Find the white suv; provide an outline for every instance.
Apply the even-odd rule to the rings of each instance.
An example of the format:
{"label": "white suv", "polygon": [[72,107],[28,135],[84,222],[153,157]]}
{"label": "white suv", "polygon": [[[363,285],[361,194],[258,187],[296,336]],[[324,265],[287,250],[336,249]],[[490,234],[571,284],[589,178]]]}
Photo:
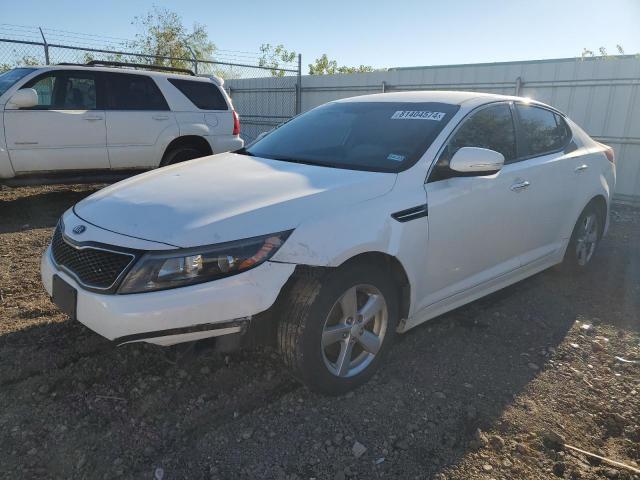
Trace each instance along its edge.
{"label": "white suv", "polygon": [[522,98],[463,92],[406,92],[365,96],[332,102],[300,115],[237,153],[227,153],[149,172],[106,188],[81,201],[63,215],[41,265],[43,284],[61,310],[117,344],[141,341],[167,345],[213,336],[221,345],[252,339],[276,344],[294,375],[317,391],[340,393],[365,381],[382,362],[396,332],[404,332],[432,318],[559,263],[574,273],[587,269],[608,223],[610,198],[616,184],[613,150],[594,141],[565,115],[548,106]]}
{"label": "white suv", "polygon": [[60,180],[73,177],[90,179],[97,174],[122,173],[153,168],[212,154],[239,149],[244,145],[239,135],[239,120],[223,88],[221,79],[190,76],[183,74],[107,67],[58,65],[59,66],[15,68],[0,75],[0,167],[0,182],[17,183],[21,181]]}

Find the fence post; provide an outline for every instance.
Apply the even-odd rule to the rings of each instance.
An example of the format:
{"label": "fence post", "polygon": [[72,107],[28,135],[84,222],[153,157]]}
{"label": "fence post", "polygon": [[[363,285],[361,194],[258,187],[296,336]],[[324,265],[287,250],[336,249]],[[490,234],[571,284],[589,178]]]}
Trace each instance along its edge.
{"label": "fence post", "polygon": [[515,96],[520,96],[521,94],[522,87],[523,81],[522,83],[522,79],[520,76],[516,78],[515,87]]}
{"label": "fence post", "polygon": [[296,115],[301,113],[302,90],[301,83],[301,64],[302,66],[301,54],[298,54],[298,67],[296,88],[295,111]]}
{"label": "fence post", "polygon": [[50,64],[49,49],[48,43],[41,27],[38,27],[42,37],[44,45],[44,50],[46,66]]}

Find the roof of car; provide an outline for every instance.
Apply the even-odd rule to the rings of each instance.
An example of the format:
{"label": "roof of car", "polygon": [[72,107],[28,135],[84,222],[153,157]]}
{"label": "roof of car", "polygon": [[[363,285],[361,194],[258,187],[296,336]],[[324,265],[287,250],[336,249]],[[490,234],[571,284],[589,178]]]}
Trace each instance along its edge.
{"label": "roof of car", "polygon": [[28,67],[31,68],[41,70],[77,70],[90,71],[111,72],[135,74],[142,74],[154,77],[179,78],[204,82],[209,81],[222,80],[217,77],[209,76],[194,76],[180,73],[156,71],[143,68],[138,69],[134,68],[96,66],[71,65],[48,65],[44,66],[38,66]]}
{"label": "roof of car", "polygon": [[459,91],[427,91],[420,91],[392,92],[366,95],[338,100],[336,101],[340,102],[434,102],[446,103],[455,105],[472,104],[470,106],[497,101],[516,100],[530,102],[543,105],[539,102],[534,101],[528,98],[522,97],[477,92]]}

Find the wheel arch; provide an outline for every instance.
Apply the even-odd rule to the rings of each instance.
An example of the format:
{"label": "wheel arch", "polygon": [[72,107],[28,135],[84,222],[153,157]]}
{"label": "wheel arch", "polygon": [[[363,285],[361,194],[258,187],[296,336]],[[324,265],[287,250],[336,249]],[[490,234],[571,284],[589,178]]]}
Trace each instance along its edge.
{"label": "wheel arch", "polygon": [[411,285],[406,270],[398,258],[390,254],[378,251],[370,251],[357,254],[343,261],[339,266],[333,268],[339,268],[354,263],[360,263],[373,264],[378,266],[386,271],[391,275],[394,282],[398,287],[398,295],[400,307],[399,319],[406,319],[409,315],[411,300]]}
{"label": "wheel arch", "polygon": [[586,209],[594,206],[600,215],[601,220],[600,231],[600,235],[602,236],[606,230],[606,224],[608,220],[608,204],[606,198],[601,194],[597,194],[590,199],[585,206],[580,212],[578,218],[579,218]]}
{"label": "wheel arch", "polygon": [[211,145],[204,137],[197,135],[183,135],[174,139],[168,144],[163,153],[162,162],[163,162],[169,152],[176,148],[188,146],[195,147],[205,155],[211,155],[213,152]]}

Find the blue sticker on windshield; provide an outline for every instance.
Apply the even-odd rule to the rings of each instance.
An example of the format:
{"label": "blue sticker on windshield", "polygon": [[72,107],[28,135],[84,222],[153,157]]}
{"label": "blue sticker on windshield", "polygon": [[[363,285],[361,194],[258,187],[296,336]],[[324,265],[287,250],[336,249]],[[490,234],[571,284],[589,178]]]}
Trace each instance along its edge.
{"label": "blue sticker on windshield", "polygon": [[389,160],[399,162],[403,161],[405,158],[405,156],[391,153],[387,156],[387,160]]}

